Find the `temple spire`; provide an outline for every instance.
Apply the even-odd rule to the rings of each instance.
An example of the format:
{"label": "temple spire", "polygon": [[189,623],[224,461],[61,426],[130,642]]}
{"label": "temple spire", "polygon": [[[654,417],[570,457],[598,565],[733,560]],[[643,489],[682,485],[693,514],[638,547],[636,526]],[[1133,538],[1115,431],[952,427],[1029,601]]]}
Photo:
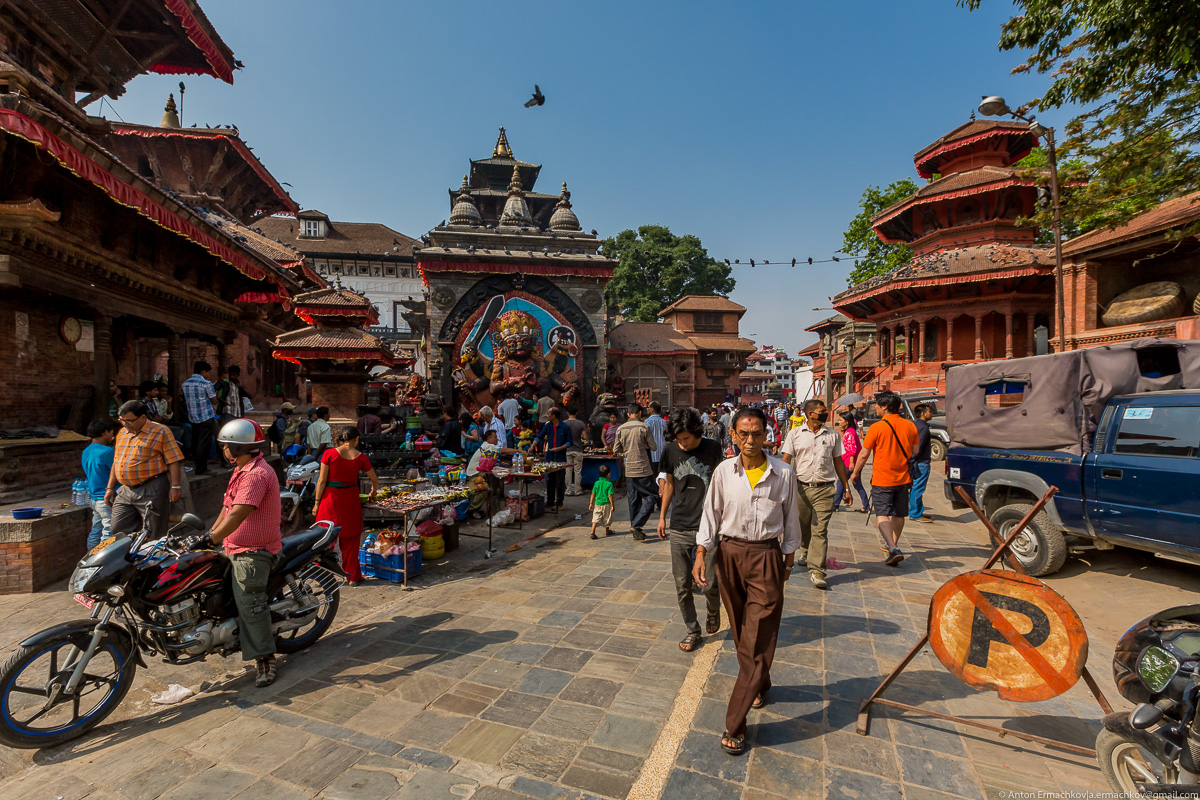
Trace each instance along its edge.
{"label": "temple spire", "polygon": [[482,218],[474,202],[469,190],[468,177],[464,176],[460,192],[452,209],[449,222],[453,225],[482,225]]}
{"label": "temple spire", "polygon": [[518,167],[514,165],[512,177],[509,187],[508,198],[504,207],[500,222],[501,226],[524,226],[532,224],[532,219],[524,195]]}
{"label": "temple spire", "polygon": [[505,158],[512,159],[514,157],[507,139],[505,128],[501,126],[496,144],[493,151],[493,158]]}
{"label": "temple spire", "polygon": [[550,229],[556,231],[578,231],[582,229],[574,212],[570,201],[571,193],[567,188],[567,184],[563,181],[560,199],[556,205],[556,209],[550,219]]}
{"label": "temple spire", "polygon": [[161,128],[181,128],[181,123],[177,111],[177,107],[173,97],[173,93],[170,93],[164,109],[164,113],[160,125]]}

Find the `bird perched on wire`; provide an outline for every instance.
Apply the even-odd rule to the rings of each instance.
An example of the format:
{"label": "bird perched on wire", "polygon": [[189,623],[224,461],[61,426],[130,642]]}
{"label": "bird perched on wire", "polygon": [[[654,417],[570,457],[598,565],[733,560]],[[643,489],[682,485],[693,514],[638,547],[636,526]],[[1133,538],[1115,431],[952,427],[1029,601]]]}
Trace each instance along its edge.
{"label": "bird perched on wire", "polygon": [[539,86],[535,84],[535,89],[531,99],[524,104],[527,109],[535,106],[542,106],[545,102],[545,97],[541,91]]}

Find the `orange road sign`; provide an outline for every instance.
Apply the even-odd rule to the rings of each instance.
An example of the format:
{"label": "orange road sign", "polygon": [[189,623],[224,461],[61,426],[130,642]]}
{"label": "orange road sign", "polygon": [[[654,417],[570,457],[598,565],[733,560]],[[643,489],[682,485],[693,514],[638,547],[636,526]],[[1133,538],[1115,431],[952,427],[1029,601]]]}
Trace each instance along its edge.
{"label": "orange road sign", "polygon": [[1081,619],[1065,600],[1036,578],[1009,572],[985,570],[961,574],[940,587],[930,605],[929,636],[931,648],[944,666],[967,685],[982,689],[995,689],[1001,698],[1021,702],[1032,702],[1053,698],[1068,690],[1079,678],[1087,659],[1088,641]]}

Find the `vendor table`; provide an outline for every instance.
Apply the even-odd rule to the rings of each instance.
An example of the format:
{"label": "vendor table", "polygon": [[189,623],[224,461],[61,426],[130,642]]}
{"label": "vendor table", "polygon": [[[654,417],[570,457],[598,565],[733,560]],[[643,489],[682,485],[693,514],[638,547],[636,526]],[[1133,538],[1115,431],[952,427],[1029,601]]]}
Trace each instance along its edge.
{"label": "vendor table", "polygon": [[588,487],[593,485],[599,476],[598,470],[601,465],[607,465],[610,470],[609,479],[615,486],[623,476],[623,459],[618,455],[601,456],[584,454],[583,463],[581,474],[581,486]]}
{"label": "vendor table", "polygon": [[[566,464],[561,462],[549,462],[544,472],[540,473],[530,472],[509,472],[507,477],[516,478],[519,482],[519,499],[528,502],[528,487],[530,483],[544,480],[545,476],[566,469]],[[517,515],[518,529],[523,529],[523,521],[519,512]]]}
{"label": "vendor table", "polygon": [[[369,503],[363,504],[363,515],[364,523],[368,521],[383,522],[400,520],[405,542],[407,543],[409,533],[415,524],[415,518],[418,512],[428,509],[461,502],[470,498],[470,494],[465,498],[431,500],[418,506],[399,511]],[[490,515],[487,516],[488,535],[469,533],[459,530],[459,536],[487,539],[487,558],[493,551],[493,529]],[[404,560],[405,570],[403,586],[407,586],[407,554]],[[490,489],[484,492],[489,496],[486,501],[486,507],[491,508]]]}

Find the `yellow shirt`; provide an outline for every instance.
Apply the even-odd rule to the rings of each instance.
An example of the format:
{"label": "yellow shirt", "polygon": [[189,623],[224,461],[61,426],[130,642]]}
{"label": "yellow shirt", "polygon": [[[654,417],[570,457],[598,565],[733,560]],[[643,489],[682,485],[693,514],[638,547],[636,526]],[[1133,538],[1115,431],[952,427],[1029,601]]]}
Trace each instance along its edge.
{"label": "yellow shirt", "polygon": [[790,417],[791,425],[794,428],[804,424],[806,418],[802,415],[793,415]]}
{"label": "yellow shirt", "polygon": [[752,490],[762,479],[766,469],[767,463],[764,459],[764,463],[757,468],[749,468],[745,470],[748,479]]}

